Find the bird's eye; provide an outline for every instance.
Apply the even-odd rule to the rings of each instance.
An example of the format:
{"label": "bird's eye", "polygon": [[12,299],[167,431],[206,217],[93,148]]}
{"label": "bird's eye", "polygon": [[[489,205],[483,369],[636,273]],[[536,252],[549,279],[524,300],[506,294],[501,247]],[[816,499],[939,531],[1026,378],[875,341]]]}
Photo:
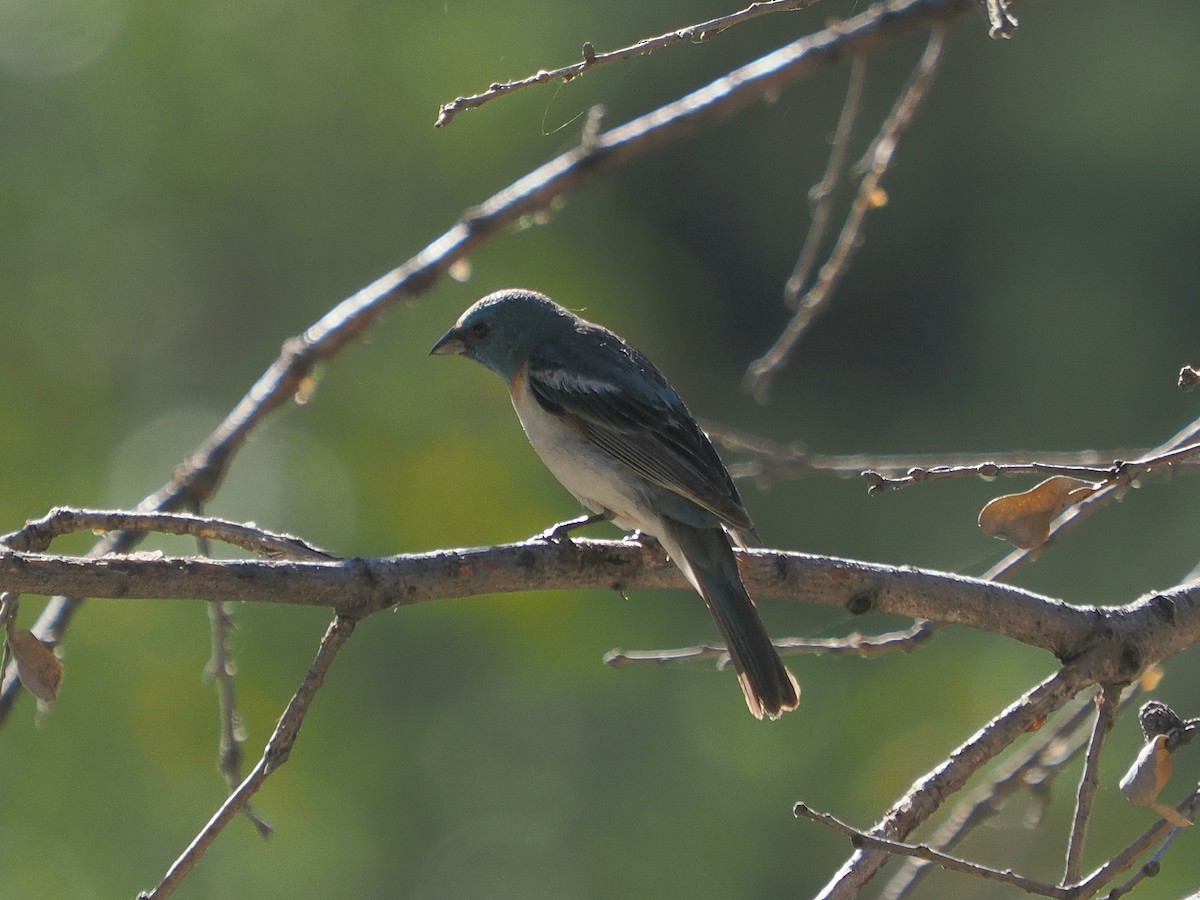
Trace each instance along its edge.
{"label": "bird's eye", "polygon": [[490,325],[485,322],[477,322],[471,327],[470,331],[473,338],[480,340],[486,338],[490,331]]}

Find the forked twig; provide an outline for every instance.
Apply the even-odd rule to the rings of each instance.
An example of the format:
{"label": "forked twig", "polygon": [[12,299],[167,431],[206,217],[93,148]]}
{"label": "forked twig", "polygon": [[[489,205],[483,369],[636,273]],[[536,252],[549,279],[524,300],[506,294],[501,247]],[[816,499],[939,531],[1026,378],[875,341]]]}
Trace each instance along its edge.
{"label": "forked twig", "polygon": [[[0,544],[12,549],[30,552],[45,552],[56,538],[79,531],[106,532],[156,533],[192,536],[202,541],[217,540],[269,558],[318,559],[335,559],[333,555],[295,536],[271,532],[253,525],[189,513],[97,510],[57,506],[40,519],[28,521],[21,529],[0,537]],[[209,556],[206,548],[202,555]]]}
{"label": "forked twig", "polygon": [[1099,770],[1104,740],[1113,727],[1122,689],[1121,685],[1103,684],[1096,699],[1096,711],[1095,720],[1078,788],[1075,812],[1069,837],[1064,876],[1062,882],[1064,887],[1076,884],[1081,878],[1084,847],[1096,792],[1099,786]]}
{"label": "forked twig", "polygon": [[835,130],[825,171],[820,180],[809,190],[808,199],[811,211],[811,222],[795,266],[784,287],[785,303],[789,309],[796,310],[801,302],[802,291],[807,287],[832,219],[835,193],[845,171],[850,140],[859,111],[866,78],[867,61],[865,56],[859,55],[853,58],[846,94]]}
{"label": "forked twig", "polygon": [[802,803],[796,803],[793,810],[795,815],[805,817],[825,825],[848,836],[856,848],[868,848],[894,855],[916,858],[952,871],[1008,885],[1029,893],[1064,900],[1068,900],[1072,895],[1069,890],[1020,875],[1009,870],[1002,871],[950,855],[925,845],[916,845],[880,837],[874,834],[858,830],[828,814],[815,811]]}
{"label": "forked twig", "polygon": [[[786,638],[774,640],[774,646],[784,654],[794,654],[873,656],[895,651],[912,652],[932,638],[939,628],[938,623],[922,620],[905,629],[878,635],[851,634],[844,638]],[[724,668],[731,660],[725,646],[701,644],[696,646],[674,649],[639,651],[610,650],[603,658],[604,663],[614,668],[646,663],[664,664],[673,662],[716,659],[718,668]]]}
{"label": "forked twig", "polygon": [[1200,467],[1200,444],[1192,444],[1183,447],[1141,457],[1133,461],[1116,460],[1107,466],[1062,464],[1035,462],[1012,464],[1002,464],[991,461],[969,464],[926,467],[912,467],[901,476],[885,476],[872,469],[864,470],[861,475],[869,482],[871,494],[900,489],[917,483],[959,477],[975,477],[990,478],[1013,475],[1060,475],[1103,482],[1130,484],[1136,479],[1163,469],[1189,471]]}
{"label": "forked twig", "polygon": [[899,141],[907,130],[936,76],[946,30],[940,23],[931,28],[928,43],[910,78],[860,164],[864,173],[839,236],[814,284],[797,303],[795,312],[774,344],[760,357],[749,364],[742,386],[760,402],[766,402],[772,380],[786,362],[792,350],[811,323],[827,306],[861,243],[864,226],[870,211],[881,206],[880,185],[890,165]]}
{"label": "forked twig", "polygon": [[[226,783],[228,791],[232,793],[243,779],[242,775],[244,731],[237,705],[234,671],[229,650],[229,641],[233,626],[230,605],[226,602],[208,604],[208,614],[210,619],[211,653],[205,673],[215,684],[218,703],[219,732],[217,766]],[[273,827],[256,813],[248,802],[240,809],[264,838],[273,834]]]}
{"label": "forked twig", "polygon": [[[900,480],[908,473],[921,480],[920,472],[938,472],[954,468],[983,478],[1013,474],[1077,474],[1085,478],[1110,471],[1114,460],[1140,459],[1152,452],[1145,448],[1122,448],[1110,450],[1049,451],[991,451],[984,453],[951,452],[907,454],[825,454],[813,452],[800,443],[785,444],[745,432],[711,420],[700,420],[704,431],[722,447],[737,455],[726,462],[734,477],[765,479],[813,477],[874,478],[868,472],[878,473],[886,478]],[[1183,460],[1173,463],[1179,471],[1190,471],[1193,466],[1200,467],[1200,460]]]}
{"label": "forked twig", "polygon": [[503,82],[494,82],[484,91],[468,96],[461,96],[440,106],[435,128],[448,125],[458,112],[478,107],[520,89],[557,80],[569,82],[591,69],[613,62],[638,57],[680,42],[698,43],[709,40],[729,28],[760,16],[776,12],[798,10],[813,5],[818,0],[764,0],[753,4],[740,11],[639,41],[634,44],[613,51],[597,52],[589,41],[583,44],[581,61],[551,70],[542,69],[526,77]]}
{"label": "forked twig", "polygon": [[[219,728],[217,768],[225,780],[228,792],[232,793],[242,780],[244,730],[238,710],[234,672],[229,645],[233,627],[231,605],[226,602],[208,604],[211,652],[205,671],[206,678],[214,682],[217,696]],[[273,834],[273,828],[247,803],[241,810],[263,838]],[[196,539],[200,556],[212,557],[210,538],[206,535],[198,535]]]}
{"label": "forked twig", "polygon": [[251,797],[258,791],[269,776],[286,762],[311,704],[336,656],[354,632],[357,622],[355,617],[339,614],[333,620],[324,634],[315,658],[287,706],[267,744],[259,761],[235,791],[231,794],[183,852],[171,865],[161,881],[152,890],[138,894],[138,900],[163,900],[173,892],[228,823],[245,808]]}

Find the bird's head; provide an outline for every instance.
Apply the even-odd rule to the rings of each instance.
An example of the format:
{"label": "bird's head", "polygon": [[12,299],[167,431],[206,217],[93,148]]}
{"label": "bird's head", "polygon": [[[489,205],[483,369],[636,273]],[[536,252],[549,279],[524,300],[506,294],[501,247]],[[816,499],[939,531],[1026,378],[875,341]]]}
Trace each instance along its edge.
{"label": "bird's head", "polygon": [[508,380],[514,376],[539,343],[573,330],[579,319],[542,294],[522,289],[509,289],[490,294],[467,309],[452,328],[443,335],[430,351],[432,355],[461,355],[475,360]]}

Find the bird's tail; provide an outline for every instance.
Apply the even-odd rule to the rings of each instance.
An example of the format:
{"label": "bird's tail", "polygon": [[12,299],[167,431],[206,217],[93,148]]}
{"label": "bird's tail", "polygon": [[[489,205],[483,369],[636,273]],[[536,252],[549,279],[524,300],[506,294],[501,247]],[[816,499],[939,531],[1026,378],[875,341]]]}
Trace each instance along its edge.
{"label": "bird's tail", "polygon": [[699,528],[667,519],[657,536],[674,562],[705,600],[717,625],[738,675],[750,712],[760,719],[765,715],[773,720],[798,706],[800,690],[796,680],[784,665],[773,645],[741,580],[728,535],[720,528]]}

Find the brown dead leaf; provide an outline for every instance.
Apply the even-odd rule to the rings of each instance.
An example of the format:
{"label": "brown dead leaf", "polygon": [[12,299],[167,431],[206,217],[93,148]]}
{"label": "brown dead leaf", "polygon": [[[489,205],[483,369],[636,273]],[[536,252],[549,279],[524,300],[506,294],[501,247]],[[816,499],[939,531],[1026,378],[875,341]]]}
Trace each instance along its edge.
{"label": "brown dead leaf", "polygon": [[1081,501],[1095,492],[1097,486],[1085,481],[1065,476],[1052,476],[1025,492],[997,497],[984,506],[979,516],[979,526],[985,533],[1008,541],[1020,549],[1033,549],[1044,543],[1048,536],[1051,523],[1055,517],[1071,504]]}
{"label": "brown dead leaf", "polygon": [[1151,806],[1161,817],[1176,827],[1183,828],[1189,827],[1194,823],[1172,806],[1165,804],[1156,803]]}
{"label": "brown dead leaf", "polygon": [[62,665],[49,647],[28,630],[15,631],[10,629],[7,640],[10,651],[16,664],[18,676],[22,684],[38,699],[45,702],[52,702],[57,696],[62,676]]}

